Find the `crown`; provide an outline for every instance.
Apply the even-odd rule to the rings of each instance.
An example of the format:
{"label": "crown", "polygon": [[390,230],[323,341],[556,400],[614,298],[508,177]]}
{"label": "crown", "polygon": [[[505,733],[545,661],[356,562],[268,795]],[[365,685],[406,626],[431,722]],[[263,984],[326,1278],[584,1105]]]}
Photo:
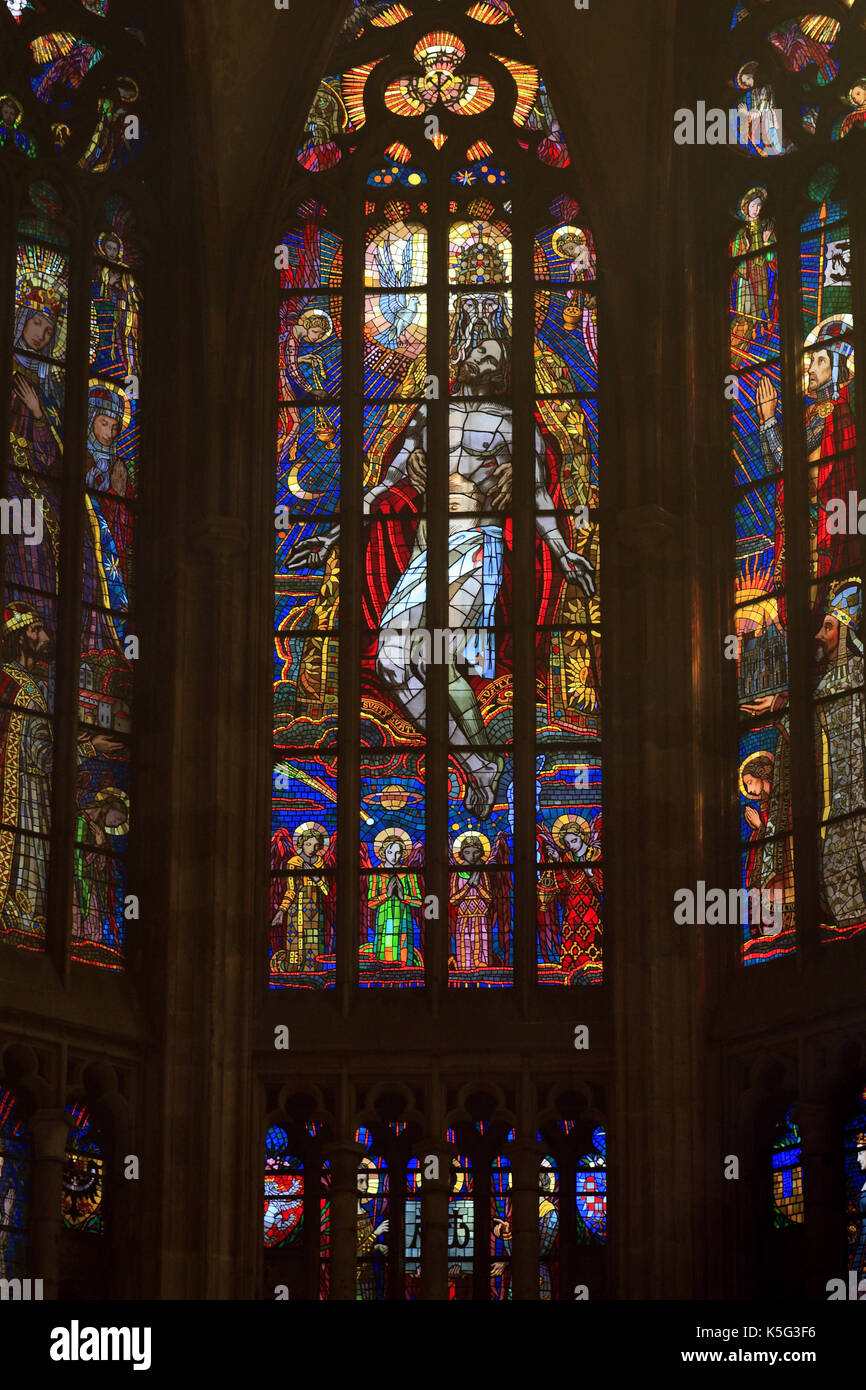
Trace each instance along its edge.
{"label": "crown", "polygon": [[26,628],[39,621],[39,615],[31,605],[21,602],[12,602],[4,609],[4,624],[7,634]]}
{"label": "crown", "polygon": [[23,305],[32,310],[42,313],[55,320],[59,317],[63,306],[63,294],[53,286],[39,283],[29,278],[23,281],[20,299]]}
{"label": "crown", "polygon": [[852,576],[847,579],[836,581],[830,588],[826,612],[844,625],[851,626],[859,623],[861,606],[861,585],[859,576]]}

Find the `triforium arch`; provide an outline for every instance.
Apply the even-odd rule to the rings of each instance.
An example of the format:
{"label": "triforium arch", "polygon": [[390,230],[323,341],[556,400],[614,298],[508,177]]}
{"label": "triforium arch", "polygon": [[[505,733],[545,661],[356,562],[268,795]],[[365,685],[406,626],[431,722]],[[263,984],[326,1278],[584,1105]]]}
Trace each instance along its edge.
{"label": "triforium arch", "polygon": [[455,1076],[434,1083],[422,1078],[411,1084],[356,1082],[274,1088],[264,1130],[264,1202],[262,1298],[351,1299],[363,1301],[565,1299],[608,1297],[606,1132],[601,1090],[565,1077],[543,1094],[503,1075],[499,1084]]}

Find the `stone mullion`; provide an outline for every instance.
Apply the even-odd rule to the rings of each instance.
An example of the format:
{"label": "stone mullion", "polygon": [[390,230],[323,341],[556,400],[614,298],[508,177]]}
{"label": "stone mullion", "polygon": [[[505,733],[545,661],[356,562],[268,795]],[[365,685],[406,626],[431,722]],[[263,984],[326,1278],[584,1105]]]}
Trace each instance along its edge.
{"label": "stone mullion", "polygon": [[[0,232],[0,379],[4,384],[0,397],[0,440],[4,441],[0,469],[2,496],[7,497],[10,453],[11,373],[14,321],[17,227],[17,218],[7,217]],[[20,192],[14,185],[11,177],[6,176],[0,186],[9,198],[9,206],[13,208],[20,199]],[[6,547],[5,537],[0,533],[0,573],[3,577],[5,601]]]}
{"label": "stone mullion", "polygon": [[799,217],[796,206],[788,203],[777,220],[780,333],[784,514],[785,592],[791,756],[791,794],[798,970],[802,972],[814,941],[818,910],[817,835],[817,803],[812,749],[813,729],[811,699],[814,682],[814,646],[804,625],[811,621],[809,585],[808,482],[803,401]]}
{"label": "stone mullion", "polygon": [[512,1298],[516,1300],[537,1300],[539,1295],[539,1173],[541,1158],[537,1145],[530,1140],[519,1140],[511,1146],[512,1172],[512,1266],[511,1276]]}
{"label": "stone mullion", "polygon": [[832,1124],[832,1108],[828,1103],[803,1100],[796,1105],[795,1114],[802,1140],[804,1227],[808,1248],[805,1264],[806,1287],[800,1291],[805,1299],[826,1300],[826,1282],[832,1278],[847,1279],[844,1208],[837,1200],[834,1167],[841,1166],[842,1145],[840,1136]]}
{"label": "stone mullion", "polygon": [[[345,221],[342,315],[343,329],[343,384],[341,394],[340,565],[338,738],[337,887],[336,979],[340,1010],[345,1018],[351,1011],[358,979],[359,921],[360,697],[360,670],[363,501],[363,342],[365,225],[362,218]],[[363,208],[363,192],[356,185],[351,205]]]}
{"label": "stone mullion", "polygon": [[75,790],[77,774],[78,696],[79,689],[85,474],[88,403],[91,272],[89,219],[75,228],[69,249],[70,265],[67,348],[64,379],[63,445],[61,486],[59,589],[57,613],[51,842],[48,873],[47,949],[68,985],[70,970],[71,919],[74,896]]}
{"label": "stone mullion", "polygon": [[330,1269],[330,1299],[340,1301],[356,1301],[357,1229],[357,1172],[362,1151],[359,1145],[344,1142],[325,1146],[324,1154],[329,1158],[331,1171]]}
{"label": "stone mullion", "polygon": [[43,1299],[50,1300],[57,1299],[60,1273],[60,1240],[62,1228],[62,1177],[69,1121],[63,1109],[38,1110],[29,1121],[33,1147],[33,1165],[31,1195],[31,1214],[28,1261],[28,1271],[31,1278],[43,1280]]}
{"label": "stone mullion", "polygon": [[535,204],[523,179],[515,198],[516,224],[513,241],[512,453],[513,457],[512,512],[513,517],[511,607],[513,669],[512,706],[514,722],[513,763],[514,791],[514,904],[513,925],[514,981],[521,1010],[526,1017],[537,980],[536,919],[535,764],[536,748],[535,677],[536,666],[535,557],[534,418],[534,272],[533,257]]}
{"label": "stone mullion", "polygon": [[[451,1168],[451,1151],[443,1141],[438,1139],[424,1147],[424,1152],[419,1155],[422,1176],[421,1193],[421,1299],[427,1301],[448,1301],[448,1274],[449,1179]],[[438,1177],[424,1177],[425,1167],[433,1157],[438,1161]]]}
{"label": "stone mullion", "polygon": [[[448,209],[449,188],[442,170],[436,169],[430,183],[428,291],[428,371],[438,380],[438,398],[427,403],[427,480],[424,506],[427,531],[427,629],[431,632],[448,627],[447,532],[449,482],[448,439],[449,381],[447,248],[450,217]],[[442,991],[447,988],[447,964],[449,951],[448,788],[448,692],[447,665],[431,661],[426,670],[426,756],[425,763],[426,831],[425,893],[436,897],[440,917],[427,922],[425,949],[425,977],[432,1013],[437,1017],[442,1004]]]}
{"label": "stone mullion", "polygon": [[473,1301],[491,1301],[491,1233],[492,1229],[491,1206],[493,1191],[491,1164],[491,1157],[486,1150],[481,1158],[476,1158],[476,1151],[470,1154],[472,1166],[474,1230],[473,1289]]}

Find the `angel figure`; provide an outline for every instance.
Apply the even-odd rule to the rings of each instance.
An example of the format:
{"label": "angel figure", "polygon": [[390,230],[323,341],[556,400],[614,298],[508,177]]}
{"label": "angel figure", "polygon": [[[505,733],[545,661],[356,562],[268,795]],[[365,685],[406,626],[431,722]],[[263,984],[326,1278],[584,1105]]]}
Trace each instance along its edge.
{"label": "angel figure", "polygon": [[[511,919],[510,886],[504,873],[498,872],[491,874],[479,867],[482,863],[505,864],[509,863],[508,842],[501,830],[495,837],[492,852],[488,837],[480,833],[466,832],[456,837],[452,847],[452,862],[464,866],[450,875],[450,905],[453,969],[464,972],[508,964]],[[494,927],[497,931],[499,950],[495,958],[493,945]]]}
{"label": "angel figure", "polygon": [[[420,301],[417,295],[408,296],[404,293],[385,293],[379,297],[379,307],[388,324],[388,328],[375,336],[375,340],[387,348],[394,350],[407,346],[407,332],[416,320]],[[412,284],[414,235],[410,234],[403,247],[401,265],[399,273],[394,264],[391,237],[376,248],[375,261],[379,284],[385,291],[405,290]]]}
{"label": "angel figure", "polygon": [[592,824],[583,817],[566,814],[558,818],[551,831],[542,823],[538,828],[539,852],[542,858],[555,866],[542,870],[539,886],[539,936],[543,954],[557,934],[560,938],[559,965],[567,984],[577,983],[582,978],[598,972],[601,966],[601,906],[603,885],[601,868],[591,867],[592,862],[600,858],[601,816],[596,817]]}
{"label": "angel figure", "polygon": [[[367,921],[362,920],[362,953],[381,963],[420,966],[422,962],[416,944],[415,915],[423,906],[423,896],[417,866],[423,863],[423,842],[413,844],[406,830],[393,826],[380,831],[375,838],[374,848],[383,872],[369,874],[367,882]],[[371,927],[373,934],[372,948],[366,938]],[[416,872],[400,872],[404,864]],[[362,844],[362,859],[368,858]]]}
{"label": "angel figure", "polygon": [[277,867],[286,875],[285,886],[272,919],[272,927],[277,930],[272,968],[279,973],[320,970],[319,959],[328,952],[330,941],[328,899],[333,896],[331,879],[321,871],[333,867],[333,843],[324,827],[311,821],[298,826],[292,838],[295,852],[286,856],[288,833],[284,830],[277,831],[272,844],[272,868],[276,857],[280,862]]}

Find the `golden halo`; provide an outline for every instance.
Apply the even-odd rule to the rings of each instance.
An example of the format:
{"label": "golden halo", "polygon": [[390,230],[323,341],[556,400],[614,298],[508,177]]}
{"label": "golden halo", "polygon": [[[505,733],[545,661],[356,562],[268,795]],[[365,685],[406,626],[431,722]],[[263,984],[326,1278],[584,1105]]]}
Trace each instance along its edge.
{"label": "golden halo", "polygon": [[461,848],[466,839],[476,839],[480,841],[483,847],[485,861],[489,854],[491,846],[489,838],[481,832],[472,830],[468,830],[457,835],[454,840],[452,846],[455,858],[459,858]]}
{"label": "golden halo", "polygon": [[115,826],[104,825],[105,834],[113,836],[125,835],[129,829],[129,797],[123,790],[113,787],[103,789],[94,797],[94,804],[99,804],[111,799],[118,799],[126,806],[126,817],[119,825]]}
{"label": "golden halo", "polygon": [[738,784],[741,795],[748,800],[755,800],[754,796],[745,789],[743,778],[744,770],[748,764],[758,757],[766,757],[775,763],[775,754],[765,749],[758,749],[747,755],[740,765],[738,772]]}
{"label": "golden halo", "polygon": [[91,378],[88,384],[90,393],[97,389],[103,392],[108,392],[116,396],[122,406],[122,416],[118,433],[118,439],[125,431],[129,424],[131,416],[131,399],[126,395],[125,391],[114,383],[102,378]]}
{"label": "golden halo", "polygon": [[575,236],[585,245],[587,241],[586,231],[575,225],[567,224],[558,228],[553,234],[551,242],[552,248],[555,254],[566,259],[572,259],[569,254],[559,249],[562,241]]}
{"label": "golden halo", "polygon": [[374,837],[374,850],[381,864],[383,861],[383,848],[385,843],[397,838],[403,845],[406,854],[410,853],[412,846],[412,841],[407,832],[402,827],[391,826],[383,829]]}
{"label": "golden halo", "polygon": [[[100,254],[111,264],[124,264],[125,248],[122,237],[112,229],[109,228],[97,235],[96,242],[97,248]],[[116,241],[119,249],[118,257],[116,262],[112,262],[105,252],[104,247],[105,242],[110,239]]]}
{"label": "golden halo", "polygon": [[297,325],[304,324],[312,318],[322,318],[326,320],[328,325],[328,334],[333,333],[333,320],[330,314],[324,310],[311,307],[303,311],[299,316],[297,320]]}
{"label": "golden halo", "polygon": [[454,1179],[454,1183],[451,1189],[452,1194],[457,1193],[461,1191],[468,1186],[468,1174],[460,1164],[459,1158],[456,1156],[451,1159],[451,1169]]}
{"label": "golden halo", "polygon": [[368,1176],[368,1185],[366,1191],[366,1195],[372,1195],[379,1192],[381,1187],[381,1173],[379,1168],[375,1161],[365,1155],[360,1158],[358,1171],[359,1175],[365,1172]]}
{"label": "golden halo", "polygon": [[754,199],[760,197],[762,204],[762,211],[768,197],[768,190],[766,186],[762,185],[758,185],[749,189],[740,200],[738,206],[738,210],[741,217],[746,218],[748,206]]}
{"label": "golden halo", "polygon": [[303,841],[308,835],[315,834],[323,840],[320,851],[322,853],[326,852],[330,843],[330,836],[326,829],[320,822],[308,821],[299,825],[293,833],[293,842],[297,851],[301,848]]}
{"label": "golden halo", "polygon": [[582,837],[587,843],[588,850],[591,833],[590,823],[583,817],[568,813],[566,813],[557,818],[552,827],[552,835],[561,848],[565,849],[564,838],[565,831],[571,827],[576,827]]}
{"label": "golden halo", "polygon": [[18,128],[21,123],[23,115],[23,108],[21,103],[11,92],[0,94],[0,105],[7,103],[12,104],[16,109],[16,116],[13,122],[13,128]]}

